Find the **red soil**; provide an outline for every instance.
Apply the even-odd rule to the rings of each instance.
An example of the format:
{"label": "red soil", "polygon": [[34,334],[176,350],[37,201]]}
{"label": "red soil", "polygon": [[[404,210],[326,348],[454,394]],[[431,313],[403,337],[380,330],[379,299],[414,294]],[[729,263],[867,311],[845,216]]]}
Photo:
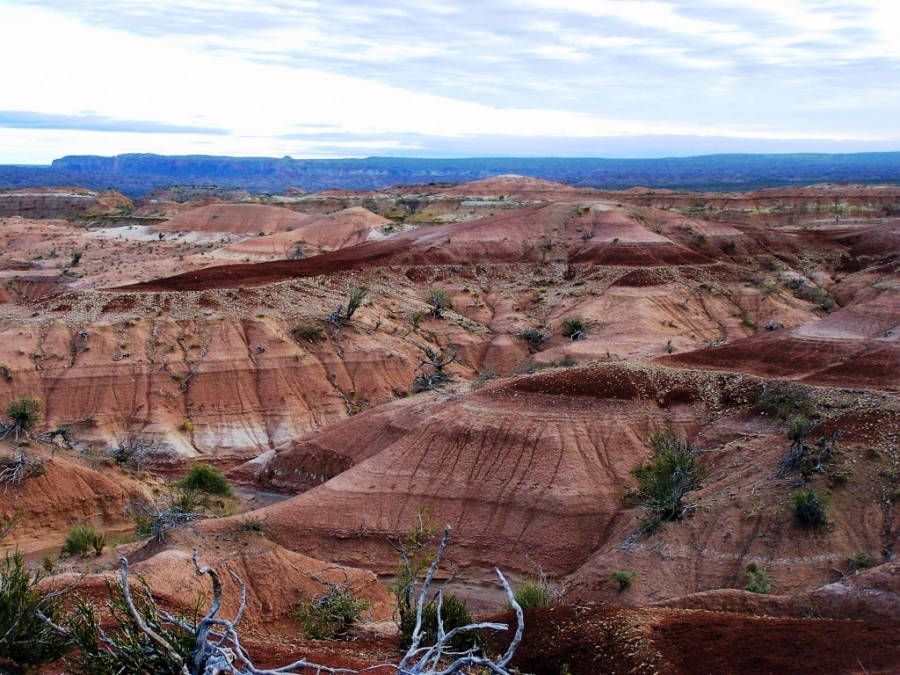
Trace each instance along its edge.
{"label": "red soil", "polygon": [[[766,674],[773,673],[785,674],[894,673],[900,664],[897,638],[900,622],[833,621],[817,619],[778,619],[686,610],[638,609],[605,605],[569,606],[527,612],[523,640],[511,665],[536,675],[557,675],[566,664],[570,673],[595,675],[620,673],[682,675],[717,673]],[[491,639],[499,650],[509,641],[503,634]],[[512,615],[505,615],[502,620],[509,622]]]}
{"label": "red soil", "polygon": [[539,261],[629,266],[710,263],[722,255],[713,252],[701,254],[666,237],[656,234],[625,210],[603,204],[580,208],[567,204],[550,204],[524,208],[475,221],[412,230],[310,259],[295,261],[281,261],[252,265],[238,265],[195,272],[128,287],[131,291],[186,290],[267,284],[292,278],[331,274],[356,269],[381,267],[401,264],[417,266],[451,265],[465,259],[494,264]]}
{"label": "red soil", "polygon": [[212,232],[223,232],[241,234],[249,234],[281,232],[304,225],[312,218],[308,215],[297,213],[289,209],[259,204],[212,204],[181,213],[169,220],[154,226],[153,230],[159,232],[178,232],[189,231]]}
{"label": "red soil", "polygon": [[876,389],[893,389],[900,384],[900,307],[894,298],[887,295],[877,300],[837,311],[825,318],[793,329],[779,330],[735,342],[682,354],[660,357],[660,362],[679,367],[704,368],[755,373],[762,376],[801,379],[809,384]]}
{"label": "red soil", "polygon": [[325,251],[332,251],[365,242],[372,231],[392,222],[359,207],[355,207],[323,216],[312,217],[306,223],[294,226],[292,231],[273,234],[261,237],[252,237],[218,250],[214,255],[223,258],[249,258],[253,260],[280,259],[316,255]]}

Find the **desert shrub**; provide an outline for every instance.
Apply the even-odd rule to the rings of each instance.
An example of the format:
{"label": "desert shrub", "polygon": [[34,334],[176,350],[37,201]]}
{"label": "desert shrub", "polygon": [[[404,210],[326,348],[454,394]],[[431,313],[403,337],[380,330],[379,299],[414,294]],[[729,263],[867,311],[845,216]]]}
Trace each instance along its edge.
{"label": "desert shrub", "polygon": [[[417,610],[416,595],[429,567],[435,559],[435,553],[430,546],[434,537],[435,528],[430,521],[426,507],[420,507],[417,511],[417,520],[415,526],[402,535],[399,540],[391,542],[400,557],[397,572],[397,582],[393,589],[398,604],[395,617],[400,633],[400,648],[405,650],[410,646],[416,623]],[[465,602],[449,594],[442,599],[441,618],[445,631],[472,623],[472,619]],[[435,644],[437,637],[437,597],[422,606],[422,637],[420,648]],[[465,651],[482,643],[483,638],[479,632],[462,632],[449,644],[455,651]]]}
{"label": "desert shrub", "polygon": [[574,341],[583,338],[585,335],[585,322],[582,318],[574,317],[569,317],[571,318],[564,319],[561,325],[561,329],[562,335]]}
{"label": "desert shrub", "polygon": [[352,288],[349,292],[346,314],[346,317],[349,322],[355,312],[361,305],[366,295],[368,288],[364,285]]}
{"label": "desert shrub", "polygon": [[[842,433],[838,429],[829,436],[824,436],[814,443],[808,443],[806,439],[807,435],[816,424],[804,418],[792,418],[789,422],[787,435],[791,442],[790,448],[780,463],[775,475],[783,476],[790,470],[797,470],[807,481],[816,473],[825,474],[828,468],[833,466],[835,453],[837,446],[837,440]],[[836,485],[849,478],[849,473],[831,474],[831,482]]]}
{"label": "desert shrub", "polygon": [[532,328],[522,331],[517,335],[528,344],[530,353],[534,353],[537,352],[542,344],[548,339],[546,333],[536,328]]}
{"label": "desert shrub", "polygon": [[[60,608],[57,598],[42,598],[36,588],[44,574],[39,571],[33,573],[26,568],[23,554],[16,552],[6,554],[0,566],[0,659],[4,659],[18,667],[30,669],[42,664],[54,661],[62,657],[69,650],[69,643],[40,619],[39,611],[55,623],[59,621]],[[1,665],[0,671],[6,672]]]}
{"label": "desert shrub", "polygon": [[744,573],[746,581],[744,588],[746,591],[761,594],[767,594],[771,592],[772,588],[771,580],[770,576],[766,570],[754,562],[750,562],[746,567]]}
{"label": "desert shrub", "polygon": [[392,543],[400,558],[397,570],[397,581],[392,590],[396,598],[397,606],[395,620],[402,633],[406,625],[410,636],[414,627],[416,606],[414,597],[417,585],[434,559],[434,555],[428,547],[434,536],[435,527],[430,520],[426,506],[422,506],[417,509],[417,520],[415,526],[406,532],[396,541]]}
{"label": "desert shrub", "polygon": [[789,440],[794,441],[802,441],[816,425],[815,422],[804,417],[793,417],[788,420],[788,429],[786,435]]}
{"label": "desert shrub", "polygon": [[443,372],[432,372],[430,373],[423,373],[416,376],[410,386],[410,391],[415,394],[433,390],[448,382],[452,377],[451,373]]}
{"label": "desert shrub", "polygon": [[819,288],[815,288],[805,284],[801,283],[794,290],[795,297],[812,303],[824,311],[830,313],[834,308],[835,304],[827,292]]}
{"label": "desert shrub", "polygon": [[858,551],[851,560],[852,568],[854,571],[858,571],[870,568],[871,566],[871,560],[868,554],[863,551]]}
{"label": "desert shrub", "polygon": [[[177,666],[164,647],[153,640],[141,629],[130,615],[120,585],[107,581],[108,596],[107,609],[112,621],[101,624],[94,606],[83,598],[79,598],[65,626],[71,637],[75,653],[67,663],[71,672],[81,675],[107,675],[149,673],[156,675],[182,675],[182,668]],[[144,623],[151,626],[185,662],[190,664],[197,638],[197,629],[200,599],[190,612],[175,616],[187,630],[180,629],[159,620],[155,603],[148,587],[141,581],[142,587],[139,592],[130,592],[133,602]]]}
{"label": "desert shrub", "polygon": [[155,522],[155,518],[148,514],[139,513],[134,515],[133,519],[135,524],[135,533],[138,538],[146,538],[153,534],[153,527]]}
{"label": "desert shrub", "polygon": [[19,397],[8,402],[5,410],[7,417],[9,417],[14,427],[21,430],[26,431],[34,427],[40,419],[41,402],[37,399],[28,397]]}
{"label": "desert shrub", "polygon": [[186,490],[194,490],[202,493],[226,497],[232,496],[233,491],[230,485],[217,469],[207,464],[193,464],[189,469],[187,476],[178,484]]}
{"label": "desert shrub", "polygon": [[756,406],[762,411],[781,421],[785,421],[793,417],[804,417],[810,415],[814,410],[815,402],[809,388],[796,384],[777,383],[766,387],[760,392],[755,401]]}
{"label": "desert shrub", "polygon": [[210,506],[210,496],[196,489],[184,487],[177,483],[166,485],[166,492],[154,503],[136,503],[131,506],[137,536],[141,538],[151,537],[160,542],[164,542],[168,531],[180,527],[201,517]]}
{"label": "desert shrub", "polygon": [[[473,623],[473,619],[466,602],[451,594],[443,596],[440,614],[444,631],[449,632],[455,628],[468,625]],[[422,611],[422,639],[420,643],[421,648],[436,644],[438,629],[438,621],[437,600],[423,605]],[[477,631],[458,633],[448,644],[454,651],[465,652],[471,649],[480,647],[484,641],[483,635]],[[412,637],[416,622],[416,614],[414,610],[405,622],[400,625],[400,645],[402,649],[407,649],[411,643]]]}
{"label": "desert shrub", "polygon": [[92,549],[95,554],[99,556],[105,546],[106,542],[105,536],[90,525],[84,524],[79,524],[70,529],[65,538],[63,546],[61,550],[61,554],[66,555],[85,555]]}
{"label": "desert shrub", "polygon": [[623,592],[630,588],[636,575],[635,573],[623,570],[612,570],[609,574],[612,579],[616,582],[619,592]]}
{"label": "desert shrub", "polygon": [[637,503],[650,513],[641,526],[645,532],[652,533],[664,522],[681,520],[695,506],[683,503],[687,494],[700,488],[706,473],[694,451],[687,444],[679,441],[670,427],[663,432],[655,432],[650,439],[653,456],[632,470],[631,474],[638,480],[638,487],[635,495]]}
{"label": "desert shrub", "polygon": [[235,528],[237,532],[242,533],[260,534],[264,532],[264,524],[262,519],[257,516],[248,516],[237,521]]}
{"label": "desert shrub", "polygon": [[296,325],[291,329],[291,335],[294,340],[298,342],[302,340],[313,342],[322,338],[325,335],[320,327],[310,323],[304,322]]}
{"label": "desert shrub", "polygon": [[809,489],[793,493],[790,498],[796,522],[804,529],[815,529],[828,523],[827,506],[829,499],[827,495],[814,489]]}
{"label": "desert shrub", "polygon": [[552,368],[568,368],[577,365],[577,361],[569,355],[565,355],[560,361],[552,361],[544,363],[537,363],[533,361],[524,361],[518,365],[509,372],[509,376],[514,376],[527,375],[544,370]]}
{"label": "desert shrub", "polygon": [[430,314],[437,319],[442,317],[442,312],[446,309],[450,309],[450,299],[449,295],[445,290],[437,288],[432,288],[427,291],[426,301],[432,308]]}
{"label": "desert shrub", "polygon": [[417,310],[410,315],[410,322],[414,330],[418,329],[421,322],[428,314],[428,312],[421,310]]}
{"label": "desert shrub", "polygon": [[609,574],[612,579],[616,582],[619,592],[623,592],[631,587],[636,574],[633,572],[622,570],[612,570]]}
{"label": "desert shrub", "polygon": [[173,513],[180,514],[199,513],[210,507],[208,494],[198,489],[176,484],[169,491],[167,495],[167,510]]}
{"label": "desert shrub", "polygon": [[83,255],[83,252],[76,250],[71,253],[70,258],[70,267],[74,267],[78,265]]}
{"label": "desert shrub", "polygon": [[139,471],[150,455],[159,450],[160,441],[155,441],[140,437],[134,437],[126,433],[107,453],[117,466],[132,468]]}
{"label": "desert shrub", "polygon": [[523,610],[546,608],[557,604],[555,594],[546,579],[542,578],[523,581],[514,586],[514,598]]}
{"label": "desert shrub", "polygon": [[493,368],[488,365],[486,365],[473,380],[471,384],[471,389],[476,390],[480,388],[490,381],[498,378],[499,376],[497,372],[493,370]]}
{"label": "desert shrub", "polygon": [[332,591],[322,597],[298,603],[293,607],[292,614],[299,623],[306,637],[315,640],[346,639],[348,629],[360,620],[363,611],[369,608],[370,604],[367,600],[355,598],[348,589],[335,587]]}

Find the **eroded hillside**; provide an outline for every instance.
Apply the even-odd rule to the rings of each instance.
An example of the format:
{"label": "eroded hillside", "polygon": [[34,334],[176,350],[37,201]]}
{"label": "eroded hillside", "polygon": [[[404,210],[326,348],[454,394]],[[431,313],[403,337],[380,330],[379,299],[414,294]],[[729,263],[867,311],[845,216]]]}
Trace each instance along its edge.
{"label": "eroded hillside", "polygon": [[[543,569],[570,603],[608,602],[800,616],[806,613],[887,621],[900,599],[894,555],[900,523],[900,290],[896,188],[821,188],[717,196],[640,190],[606,194],[516,176],[461,185],[284,195],[262,202],[243,193],[204,195],[196,201],[137,204],[148,214],[124,223],[6,218],[0,226],[5,248],[0,316],[0,393],[4,402],[32,396],[41,404],[37,433],[65,429],[69,446],[7,439],[4,453],[41,457],[43,474],[11,487],[3,496],[5,512],[23,511],[10,540],[35,555],[60,543],[71,523],[87,520],[110,532],[129,532],[135,504],[153,501],[191,462],[210,462],[243,488],[241,500],[180,532],[170,544],[127,549],[166,593],[178,586],[171,574],[197,542],[210,557],[243,545],[256,562],[225,556],[257,589],[248,620],[266,641],[263,612],[277,617],[269,632],[290,633],[289,611],[257,572],[264,566],[299,578],[332,562],[353,567],[354,584],[375,603],[380,620],[390,617],[390,599],[371,573],[387,579],[397,571],[396,543],[426,508],[431,521],[455,526],[449,560],[462,576],[455,584],[479,610],[498,606],[489,582],[494,564],[524,579]],[[684,516],[649,533],[633,470],[651,455],[649,438],[667,428],[695,450],[705,475]],[[826,523],[806,530],[795,518],[792,495],[811,489],[828,499]],[[140,471],[124,470],[109,458],[127,439],[141,439],[152,449]],[[814,469],[783,465],[799,437],[802,448],[821,448]],[[751,562],[771,576],[765,597],[742,591]],[[684,608],[641,617],[656,637]],[[654,668],[680,673],[668,642]],[[261,522],[256,540],[236,533],[247,522]],[[793,400],[787,412],[770,404],[774,395]]]}

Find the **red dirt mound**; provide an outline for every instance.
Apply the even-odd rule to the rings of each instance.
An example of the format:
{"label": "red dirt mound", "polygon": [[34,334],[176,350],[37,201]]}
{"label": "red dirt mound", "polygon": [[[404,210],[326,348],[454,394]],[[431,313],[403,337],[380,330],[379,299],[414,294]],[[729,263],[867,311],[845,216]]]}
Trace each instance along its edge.
{"label": "red dirt mound", "polygon": [[[190,609],[199,597],[205,598],[204,611],[211,600],[212,589],[209,577],[196,575],[190,548],[197,546],[201,565],[209,565],[219,573],[222,583],[222,617],[230,619],[235,616],[240,600],[240,588],[228,572],[234,573],[245,583],[247,590],[247,602],[244,615],[238,627],[240,635],[249,637],[276,636],[301,637],[297,622],[290,614],[297,601],[307,600],[327,592],[328,587],[316,579],[341,585],[344,581],[344,569],[348,587],[355,598],[369,601],[370,607],[363,617],[366,621],[381,621],[391,618],[393,602],[389,592],[371,572],[348,567],[340,568],[276,546],[258,534],[237,534],[233,532],[214,541],[197,540],[183,533],[170,534],[167,548],[139,562],[134,562],[144,551],[131,545],[120,553],[130,558],[129,575],[131,580],[145,579],[159,605],[172,609]],[[105,580],[119,574],[108,572],[87,576],[78,582],[78,592],[92,598],[106,598]],[[54,587],[64,587],[73,581],[73,575],[60,575],[45,582]]]}
{"label": "red dirt mound", "polygon": [[688,609],[695,609],[757,615],[801,618],[814,615],[820,618],[864,620],[896,620],[900,615],[900,563],[889,562],[872,569],[853,571],[837,581],[803,593],[794,595],[767,595],[735,589],[712,590],[688,595],[654,604],[661,606]]}
{"label": "red dirt mound", "polygon": [[[306,260],[274,262],[205,270],[132,286],[127,290],[192,290],[266,284],[292,278],[331,274],[349,270],[402,264],[415,266],[454,265],[464,260],[491,264],[533,262],[587,263],[630,266],[711,263],[723,256],[712,248],[701,253],[650,230],[642,219],[627,211],[608,204],[579,205],[555,203],[523,208],[474,221],[416,229]],[[660,214],[662,220],[685,220],[666,214]]]}
{"label": "red dirt mound", "polygon": [[312,217],[285,208],[256,204],[211,204],[182,213],[169,220],[152,227],[155,232],[181,232],[188,231],[211,232],[223,232],[241,234],[284,232],[291,228],[297,228],[307,223]]}
{"label": "red dirt mound", "polygon": [[263,260],[280,259],[313,255],[326,251],[332,251],[365,242],[373,231],[392,222],[360,207],[354,207],[331,214],[311,218],[306,224],[295,226],[292,231],[279,233],[261,237],[252,237],[215,251],[214,257],[221,258]]}
{"label": "red dirt mound", "polygon": [[[4,545],[14,546],[25,552],[42,550],[60,545],[69,529],[75,524],[86,522],[105,532],[129,531],[134,527],[127,510],[131,502],[145,500],[146,488],[135,480],[125,476],[118,470],[101,467],[91,469],[65,456],[65,451],[56,452],[52,458],[49,448],[32,445],[23,448],[27,459],[44,461],[40,474],[26,479],[17,485],[5,484],[0,492],[0,511],[9,515],[20,509],[22,514],[13,531],[12,536]],[[2,450],[4,459],[15,457],[14,448],[4,443]]]}
{"label": "red dirt mound", "polygon": [[[633,401],[580,397],[562,388],[550,394],[529,393],[520,387],[501,385],[453,401],[420,406],[418,400],[399,402],[353,418],[336,428],[317,434],[313,444],[300,443],[278,454],[269,465],[280,489],[309,487],[312,458],[324,454],[357,464],[323,484],[264,511],[272,538],[288,548],[388,571],[396,564],[394,551],[384,542],[384,532],[405,532],[421,505],[427,505],[434,521],[454,524],[453,560],[487,569],[496,563],[507,569],[528,569],[527,555],[554,572],[571,569],[587,556],[621,508],[621,490],[629,471],[645,452],[643,440],[651,429],[664,424],[665,414],[654,401]],[[352,451],[352,438],[376,439],[375,456]],[[204,527],[219,528],[225,523],[204,523]]]}
{"label": "red dirt mound", "polygon": [[780,330],[706,349],[661,357],[659,362],[678,367],[705,368],[745,372],[763,376],[793,378],[817,385],[876,389],[895,388],[900,382],[900,306],[893,297],[884,296],[874,301],[840,310],[821,320],[787,330]]}
{"label": "red dirt mound", "polygon": [[[276,453],[260,473],[261,485],[306,492],[258,512],[268,519],[270,536],[284,546],[318,557],[389,572],[397,562],[384,537],[407,531],[419,507],[427,506],[434,522],[454,524],[453,562],[477,573],[492,566],[527,572],[533,559],[551,574],[572,574],[565,580],[574,601],[618,597],[609,570],[629,569],[648,582],[634,585],[626,600],[648,602],[713,588],[743,587],[745,564],[756,559],[770,568],[779,593],[803,592],[834,580],[834,569],[849,569],[849,560],[861,550],[877,561],[897,518],[880,507],[891,489],[884,454],[893,458],[890,442],[897,432],[888,399],[872,394],[866,406],[882,399],[882,417],[889,426],[874,446],[862,446],[850,435],[841,443],[828,476],[817,476],[814,486],[832,492],[828,533],[799,531],[788,506],[796,477],[775,475],[789,445],[783,428],[749,404],[765,381],[741,375],[622,364],[607,364],[575,369],[560,369],[488,385],[474,393],[447,401],[429,397],[401,401],[357,416]],[[702,460],[710,475],[696,496],[697,514],[648,538],[636,537],[643,513],[621,501],[633,481],[630,471],[648,455],[648,435],[669,425],[703,451]],[[830,409],[847,412],[860,404],[857,395],[821,391],[830,397]],[[203,529],[217,530],[228,526],[227,521],[203,523]]]}
{"label": "red dirt mound", "polygon": [[[900,653],[895,642],[900,622],[833,621],[818,619],[778,619],[709,612],[665,609],[639,609],[606,605],[558,607],[527,612],[523,640],[512,662],[514,667],[536,675],[557,675],[561,672],[596,675],[620,673],[682,675],[718,673],[789,674],[894,673],[900,664]],[[502,633],[490,639],[497,650],[504,648],[509,640]],[[515,618],[505,614],[501,619],[508,623]]]}

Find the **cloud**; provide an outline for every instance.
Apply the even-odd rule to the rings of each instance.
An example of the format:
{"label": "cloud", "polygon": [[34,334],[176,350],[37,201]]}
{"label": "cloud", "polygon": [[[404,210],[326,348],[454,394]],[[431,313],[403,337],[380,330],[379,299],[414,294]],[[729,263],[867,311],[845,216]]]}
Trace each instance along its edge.
{"label": "cloud", "polygon": [[900,44],[891,33],[899,11],[886,0],[505,0],[392,0],[391,4],[359,0],[156,0],[152,3],[117,0],[0,0],[0,59],[17,64],[28,53],[27,68],[5,70],[0,109],[74,117],[90,114],[110,120],[148,120],[164,129],[212,129],[275,146],[270,139],[292,133],[296,125],[330,125],[350,134],[415,133],[447,138],[494,134],[506,136],[609,137],[616,134],[896,140],[900,135],[900,89],[888,85],[900,80]]}
{"label": "cloud", "polygon": [[8,111],[0,110],[0,127],[28,129],[82,130],[90,131],[180,134],[223,135],[229,134],[227,130],[195,126],[175,125],[162,122],[122,120],[99,115],[72,115],[52,114],[24,111]]}

